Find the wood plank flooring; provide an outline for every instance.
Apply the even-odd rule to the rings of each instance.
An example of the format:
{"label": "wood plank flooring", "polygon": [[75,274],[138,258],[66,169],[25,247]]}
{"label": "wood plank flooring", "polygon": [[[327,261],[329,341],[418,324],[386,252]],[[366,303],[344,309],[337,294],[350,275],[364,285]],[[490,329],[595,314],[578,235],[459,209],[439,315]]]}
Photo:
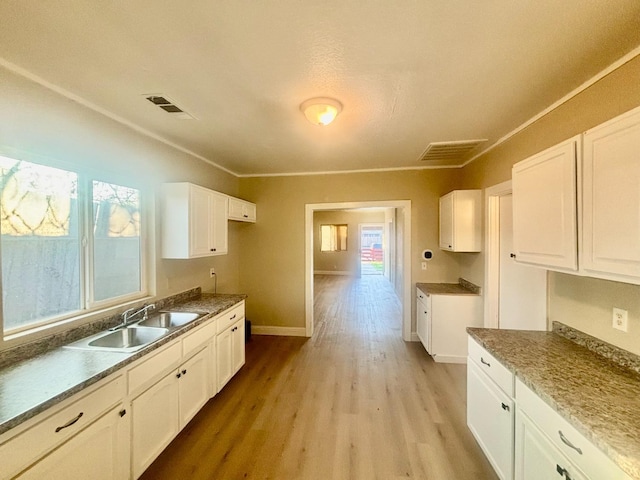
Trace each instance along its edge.
{"label": "wood plank flooring", "polygon": [[210,401],[143,475],[143,479],[387,479],[406,478],[436,480],[480,480],[497,478],[466,426],[466,366],[435,364],[419,343],[406,343],[401,338],[401,308],[389,284],[382,276],[347,277],[315,276],[315,333],[313,338],[255,336],[247,345],[247,363],[222,391]]}

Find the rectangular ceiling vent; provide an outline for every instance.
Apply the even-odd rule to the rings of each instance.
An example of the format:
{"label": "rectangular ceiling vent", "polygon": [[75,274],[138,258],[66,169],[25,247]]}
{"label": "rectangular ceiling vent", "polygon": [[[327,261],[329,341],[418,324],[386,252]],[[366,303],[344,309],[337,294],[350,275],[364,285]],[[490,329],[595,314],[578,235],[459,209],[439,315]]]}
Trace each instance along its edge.
{"label": "rectangular ceiling vent", "polygon": [[444,142],[433,142],[429,144],[427,148],[420,157],[420,161],[428,162],[434,165],[443,166],[458,166],[463,164],[470,157],[472,153],[478,146],[487,141],[487,139],[479,139],[475,140],[452,141]]}
{"label": "rectangular ceiling vent", "polygon": [[144,94],[144,97],[153,104],[166,112],[171,114],[174,118],[183,120],[196,119],[194,117],[179,107],[171,100],[165,95],[159,94]]}

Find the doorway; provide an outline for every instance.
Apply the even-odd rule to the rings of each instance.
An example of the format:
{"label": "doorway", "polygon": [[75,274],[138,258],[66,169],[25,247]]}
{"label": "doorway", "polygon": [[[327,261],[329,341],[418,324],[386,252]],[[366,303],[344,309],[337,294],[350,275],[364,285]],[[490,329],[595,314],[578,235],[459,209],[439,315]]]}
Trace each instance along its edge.
{"label": "doorway", "polygon": [[388,255],[384,262],[387,276],[402,304],[402,338],[406,341],[411,341],[411,264],[410,260],[411,244],[411,200],[391,200],[389,201],[377,201],[307,204],[305,208],[305,336],[312,337],[314,330],[314,244],[317,240],[314,234],[314,213],[318,211],[358,209],[365,208],[377,208],[386,209],[394,212],[395,233],[392,238],[387,233],[387,238],[393,245],[394,255]]}
{"label": "doorway", "polygon": [[511,180],[490,188],[486,191],[487,205],[487,252],[485,318],[484,327],[510,329],[547,330],[547,276],[545,270],[520,264],[515,261],[513,255],[513,228],[512,205],[513,201]]}
{"label": "doorway", "polygon": [[359,224],[359,241],[360,275],[385,275],[384,265],[386,240],[384,233],[384,224]]}

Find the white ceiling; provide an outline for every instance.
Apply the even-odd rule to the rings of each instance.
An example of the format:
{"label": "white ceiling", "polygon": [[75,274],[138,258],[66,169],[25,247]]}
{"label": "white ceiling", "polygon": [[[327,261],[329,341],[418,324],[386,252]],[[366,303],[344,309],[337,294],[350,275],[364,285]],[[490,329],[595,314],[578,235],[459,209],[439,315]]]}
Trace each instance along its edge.
{"label": "white ceiling", "polygon": [[[301,0],[81,1],[3,0],[0,4],[0,57],[44,80],[239,175],[418,167],[426,165],[418,160],[430,142],[488,139],[474,154],[493,143],[570,92],[640,44],[640,0],[448,0],[401,0],[389,1]],[[310,125],[299,110],[300,102],[319,95],[337,98],[345,105],[342,114],[328,128]],[[146,101],[142,94],[165,94],[197,119],[179,121]]]}

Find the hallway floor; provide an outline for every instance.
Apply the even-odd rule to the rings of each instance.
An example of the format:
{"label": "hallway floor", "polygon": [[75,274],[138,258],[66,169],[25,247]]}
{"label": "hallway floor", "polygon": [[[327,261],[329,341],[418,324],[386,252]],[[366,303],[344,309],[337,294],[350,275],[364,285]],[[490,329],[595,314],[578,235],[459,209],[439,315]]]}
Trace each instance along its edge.
{"label": "hallway floor", "polygon": [[497,478],[465,424],[466,369],[464,365],[435,364],[419,343],[406,343],[401,338],[401,308],[391,286],[383,276],[347,277],[317,275],[315,281],[315,333],[314,338],[255,336],[247,346],[247,363],[222,391],[211,400],[143,475],[143,479],[381,479],[406,478],[440,480],[480,480]]}

